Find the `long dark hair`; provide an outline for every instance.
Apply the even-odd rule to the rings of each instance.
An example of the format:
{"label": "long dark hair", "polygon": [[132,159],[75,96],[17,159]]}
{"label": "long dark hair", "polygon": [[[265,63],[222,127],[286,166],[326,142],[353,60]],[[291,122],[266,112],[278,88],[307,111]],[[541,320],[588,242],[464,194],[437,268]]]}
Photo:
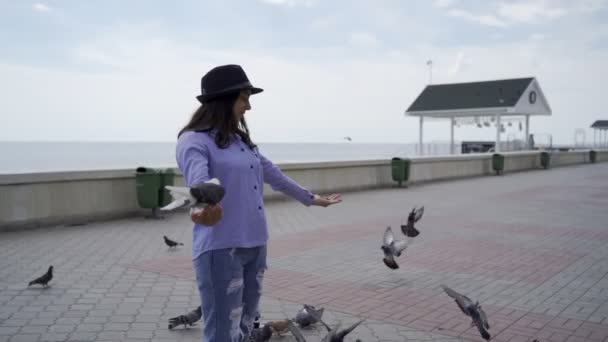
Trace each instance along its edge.
{"label": "long dark hair", "polygon": [[186,126],[179,131],[178,138],[186,131],[199,131],[216,130],[215,142],[218,147],[223,149],[228,147],[232,136],[237,133],[250,149],[257,147],[251,140],[248,127],[244,118],[237,122],[233,113],[233,107],[240,93],[236,93],[223,96],[204,103],[194,112],[190,120]]}

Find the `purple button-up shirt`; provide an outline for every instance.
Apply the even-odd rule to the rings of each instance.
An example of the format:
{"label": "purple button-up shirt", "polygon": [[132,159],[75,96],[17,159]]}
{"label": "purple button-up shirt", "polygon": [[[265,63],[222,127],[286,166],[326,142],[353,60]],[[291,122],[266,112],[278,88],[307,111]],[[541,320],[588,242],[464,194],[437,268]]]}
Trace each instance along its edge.
{"label": "purple button-up shirt", "polygon": [[243,247],[247,248],[265,245],[268,239],[268,231],[263,199],[264,183],[268,183],[276,191],[280,191],[308,206],[313,203],[313,194],[285,175],[277,166],[260,154],[256,147],[253,151],[236,135],[227,148],[221,149],[215,144],[213,131],[207,132],[189,132],[182,133],[177,141],[176,158],[187,186],[192,187],[214,178],[218,178],[226,191],[224,198],[220,203],[224,213],[223,217],[213,228],[195,224],[193,231],[193,259],[207,251],[225,248]]}

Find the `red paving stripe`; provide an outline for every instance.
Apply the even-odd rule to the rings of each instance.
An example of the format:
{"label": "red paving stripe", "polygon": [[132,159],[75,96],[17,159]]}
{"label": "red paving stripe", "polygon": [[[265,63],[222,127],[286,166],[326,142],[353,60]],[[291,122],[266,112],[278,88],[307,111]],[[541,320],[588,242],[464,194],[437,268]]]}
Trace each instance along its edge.
{"label": "red paving stripe", "polygon": [[[264,284],[264,295],[270,297],[297,303],[310,303],[332,310],[428,332],[433,332],[449,336],[476,339],[479,335],[476,329],[470,327],[470,319],[462,314],[453,301],[442,293],[433,295],[428,291],[403,288],[387,289],[340,280],[327,280],[313,275],[281,269],[273,268],[266,273]],[[510,341],[515,338],[529,338],[543,336],[586,338],[590,341],[602,341],[608,334],[608,326],[560,318],[518,310],[487,305],[483,308],[488,314],[491,326],[490,331],[497,341]],[[172,257],[163,259],[151,260],[130,266],[143,271],[147,271],[189,279],[194,279],[191,266],[175,269],[175,265],[183,264],[192,265],[189,257]]]}

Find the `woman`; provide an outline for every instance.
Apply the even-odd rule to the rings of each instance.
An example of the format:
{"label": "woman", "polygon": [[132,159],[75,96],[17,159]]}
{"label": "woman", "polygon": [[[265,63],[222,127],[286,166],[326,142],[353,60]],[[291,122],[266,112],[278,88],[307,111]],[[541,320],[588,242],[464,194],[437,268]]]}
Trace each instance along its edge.
{"label": "woman", "polygon": [[264,91],[252,86],[242,68],[237,65],[225,65],[214,68],[204,75],[201,81],[202,94],[196,97],[202,104],[179,134],[176,152],[178,165],[188,186],[194,186],[213,178],[218,178],[227,191],[221,204],[190,214],[195,224],[193,234],[193,261],[202,302],[204,322],[204,342],[242,341],[248,339],[261,295],[263,277],[266,266],[266,246],[268,238],[268,231],[263,202],[263,185],[268,182],[274,190],[280,191],[307,205],[327,206],[341,202],[340,195],[336,194],[326,197],[312,194],[282,173],[280,169],[262,155],[251,140],[244,116],[245,112],[250,109],[249,96]]}

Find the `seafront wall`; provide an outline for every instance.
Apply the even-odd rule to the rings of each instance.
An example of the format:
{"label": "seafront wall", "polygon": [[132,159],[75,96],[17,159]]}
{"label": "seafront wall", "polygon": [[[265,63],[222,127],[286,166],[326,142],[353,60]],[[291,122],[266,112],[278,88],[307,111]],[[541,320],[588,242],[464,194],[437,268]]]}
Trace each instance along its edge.
{"label": "seafront wall", "polygon": [[[135,169],[63,172],[0,175],[0,230],[59,225],[76,225],[95,221],[142,215],[151,210],[138,208]],[[316,193],[342,192],[396,186],[397,182],[392,180],[391,160],[366,160],[362,161],[325,162],[277,164],[287,175],[305,187]],[[462,154],[447,156],[418,157],[410,159],[411,163],[407,184],[412,184],[469,177],[495,175],[492,165],[492,154]],[[504,152],[504,173],[538,169],[542,169],[540,151]],[[590,151],[551,152],[551,168],[570,165],[590,164]],[[265,184],[265,199],[274,200],[287,198]],[[597,150],[597,162],[608,162],[608,150]],[[183,185],[183,180],[177,169],[175,185]]]}

